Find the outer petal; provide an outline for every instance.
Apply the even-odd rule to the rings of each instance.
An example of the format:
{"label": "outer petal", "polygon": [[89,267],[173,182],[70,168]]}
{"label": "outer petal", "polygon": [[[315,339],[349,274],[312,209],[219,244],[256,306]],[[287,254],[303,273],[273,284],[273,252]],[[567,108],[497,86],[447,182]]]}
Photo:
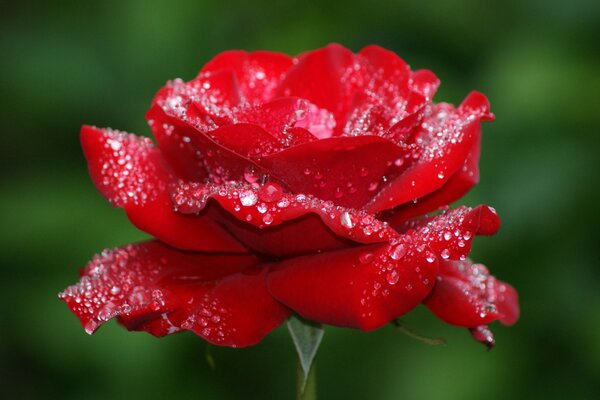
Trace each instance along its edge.
{"label": "outer petal", "polygon": [[425,300],[424,304],[439,318],[450,324],[472,328],[487,324],[495,320],[499,320],[506,325],[511,325],[515,323],[519,316],[518,296],[514,288],[490,275],[488,270],[483,264],[473,264],[468,260],[463,261],[443,261],[440,265],[440,273],[433,291]]}
{"label": "outer petal", "polygon": [[233,70],[240,84],[240,88],[247,100],[252,103],[262,103],[271,100],[275,89],[281,80],[284,74],[292,65],[292,59],[287,55],[282,53],[263,51],[248,52],[236,50],[222,52],[206,64],[201,70],[201,74],[210,73],[225,70]]}
{"label": "outer petal", "polygon": [[167,187],[175,178],[159,152],[149,139],[113,130],[84,126],[81,132],[81,142],[92,180],[103,196],[116,206],[124,208],[131,221],[140,229],[176,247],[190,250],[207,251],[245,251],[244,247],[213,221],[206,218],[192,218],[172,212],[172,206]]}
{"label": "outer petal", "polygon": [[406,220],[419,216],[424,215],[432,211],[445,207],[464,196],[479,180],[479,167],[478,167],[480,152],[480,139],[478,138],[475,142],[463,166],[439,189],[421,198],[417,199],[417,202],[408,202],[396,208],[391,212],[389,217],[382,218],[392,225],[397,225]]}
{"label": "outer petal", "polygon": [[492,235],[499,229],[500,221],[494,209],[488,206],[481,205],[474,208],[462,206],[456,208],[435,216],[406,222],[395,228],[402,232],[410,235],[416,228],[420,242],[427,245],[436,255],[445,260],[464,260],[470,251],[474,235]]}
{"label": "outer petal", "polygon": [[183,329],[190,330],[214,344],[226,346],[241,347],[255,344],[287,318],[289,312],[271,297],[265,288],[265,268],[258,268],[259,259],[248,255],[205,254],[179,252],[156,241],[146,242],[106,251],[92,260],[85,269],[79,283],[66,289],[60,296],[77,316],[88,333],[92,333],[107,320],[118,316],[129,330],[144,330],[157,336],[178,332]]}
{"label": "outer petal", "polygon": [[435,217],[405,226],[402,235],[388,235],[389,241],[383,243],[305,256],[283,261],[269,275],[268,285],[271,292],[277,299],[305,318],[333,325],[370,330],[380,327],[410,310],[428,295],[437,272],[437,264],[439,260],[464,258],[468,253],[473,235],[477,233],[490,233],[497,228],[497,220],[487,214],[492,212],[484,207],[472,209],[462,207]]}
{"label": "outer petal", "polygon": [[417,158],[416,162],[407,163],[408,167],[396,178],[390,181],[372,200],[365,208],[370,212],[377,212],[388,209],[424,196],[442,187],[464,164],[475,143],[479,140],[480,130],[480,121],[493,119],[493,115],[489,113],[489,104],[484,95],[473,91],[455,112],[448,104],[438,104],[415,137],[415,142],[409,146],[413,152],[406,152],[412,158]]}
{"label": "outer petal", "polygon": [[270,291],[278,300],[292,309],[304,318],[336,326],[356,328],[363,330],[371,330],[379,328],[415,307],[431,290],[437,270],[437,262],[434,256],[415,245],[408,237],[395,241],[394,245],[387,243],[304,256],[283,261],[268,275],[268,286]]}
{"label": "outer petal", "polygon": [[286,193],[277,183],[269,182],[261,186],[236,183],[221,185],[192,183],[179,185],[173,191],[173,202],[178,212],[186,214],[197,214],[203,217],[207,216],[224,226],[245,244],[256,251],[279,257],[325,251],[363,244],[384,242],[397,234],[385,224],[364,212],[338,206],[309,195]]}

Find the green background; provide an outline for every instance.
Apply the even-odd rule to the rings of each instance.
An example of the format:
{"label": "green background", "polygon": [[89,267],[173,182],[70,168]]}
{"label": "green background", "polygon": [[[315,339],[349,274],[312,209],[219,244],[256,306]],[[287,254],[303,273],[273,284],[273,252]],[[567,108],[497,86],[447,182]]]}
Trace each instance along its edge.
{"label": "green background", "polygon": [[207,60],[225,49],[270,49],[294,54],[337,41],[356,51],[372,42],[396,51],[414,68],[431,68],[443,81],[435,100],[457,103],[473,88],[488,94],[497,120],[484,126],[481,182],[462,202],[468,205],[486,202],[496,207],[504,224],[496,237],[477,239],[472,257],[487,264],[495,275],[519,289],[523,317],[513,329],[494,325],[498,346],[490,352],[471,340],[466,330],[444,325],[421,307],[406,318],[419,332],[448,339],[446,347],[429,347],[388,327],[372,333],[328,328],[318,358],[318,386],[322,399],[594,399],[600,373],[600,306],[598,241],[600,45],[600,1],[529,1],[477,2],[371,0],[367,2],[276,1],[167,1],[96,1],[1,2],[0,9],[0,192],[0,396],[7,398],[132,399],[194,398],[199,399],[281,399],[294,397],[295,355],[287,332],[281,327],[256,347],[245,349],[213,348],[217,368],[213,372],[204,360],[205,342],[188,332],[158,340],[144,333],[129,333],[112,321],[91,337],[84,333],[76,319],[57,298],[58,291],[77,280],[77,271],[99,250],[146,238],[129,224],[121,210],[112,209],[90,183],[78,141],[79,125],[86,123],[149,134],[143,115],[155,91],[169,78],[191,79]]}

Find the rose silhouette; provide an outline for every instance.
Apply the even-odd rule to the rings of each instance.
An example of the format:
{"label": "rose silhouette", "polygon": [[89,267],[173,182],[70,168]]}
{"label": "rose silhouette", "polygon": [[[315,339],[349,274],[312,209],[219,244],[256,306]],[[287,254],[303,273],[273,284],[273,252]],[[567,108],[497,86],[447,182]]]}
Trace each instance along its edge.
{"label": "rose silhouette", "polygon": [[512,325],[519,315],[516,290],[490,276],[486,268],[467,259],[474,235],[493,235],[500,225],[495,211],[488,206],[447,208],[478,182],[481,122],[493,119],[486,96],[473,91],[458,107],[431,101],[440,81],[428,70],[413,71],[396,54],[372,45],[355,54],[336,44],[292,58],[280,53],[229,51],[217,55],[189,82],[171,81],[157,93],[146,116],[157,144],[150,139],[114,130],[84,126],[80,135],[93,184],[113,205],[123,208],[133,224],[157,239],[102,252],[84,268],[80,282],[59,294],[90,334],[113,316],[128,329],[146,331],[157,337],[188,329],[214,344],[237,347],[255,344],[294,313],[316,322],[365,330],[379,328],[423,303],[445,322],[470,329],[476,339],[491,345],[493,338],[486,325],[495,320]]}

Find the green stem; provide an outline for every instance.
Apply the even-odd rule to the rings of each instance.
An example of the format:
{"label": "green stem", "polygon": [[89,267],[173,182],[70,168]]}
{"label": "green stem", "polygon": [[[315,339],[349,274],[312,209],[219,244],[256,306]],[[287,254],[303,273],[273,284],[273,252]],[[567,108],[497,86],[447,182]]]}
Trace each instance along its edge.
{"label": "green stem", "polygon": [[305,381],[304,372],[301,364],[298,360],[297,367],[297,385],[296,396],[297,400],[317,400],[316,383],[316,367],[315,362],[313,362],[309,372],[308,376]]}

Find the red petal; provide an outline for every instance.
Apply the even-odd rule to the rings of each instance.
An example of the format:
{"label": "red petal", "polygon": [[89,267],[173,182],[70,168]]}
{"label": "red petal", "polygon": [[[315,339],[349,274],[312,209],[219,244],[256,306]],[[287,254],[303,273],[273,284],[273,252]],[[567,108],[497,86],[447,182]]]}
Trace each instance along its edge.
{"label": "red petal", "polygon": [[431,290],[437,271],[437,262],[434,256],[407,235],[387,243],[304,256],[283,261],[268,275],[268,288],[277,299],[306,319],[337,326],[371,330],[381,327],[415,307]]}
{"label": "red petal", "polygon": [[330,200],[341,206],[356,208],[360,208],[369,201],[394,169],[393,162],[405,154],[403,149],[385,139],[375,136],[359,136],[355,137],[333,137],[299,145],[268,156],[259,161],[262,166],[294,192],[311,194],[325,200]]}
{"label": "red petal", "polygon": [[400,232],[410,233],[415,229],[419,232],[415,234],[423,244],[427,244],[434,253],[445,260],[452,260],[465,259],[471,248],[472,241],[475,235],[492,235],[499,229],[500,221],[494,209],[487,206],[481,205],[475,208],[471,208],[462,206],[432,217],[409,221],[397,227]]}
{"label": "red petal", "polygon": [[284,73],[292,66],[292,60],[287,54],[265,51],[247,52],[236,50],[222,52],[210,61],[202,68],[201,73],[214,72],[224,70],[233,70],[240,85],[241,90],[246,98],[251,103],[261,103],[269,101],[273,98],[273,93],[282,78]]}
{"label": "red petal", "polygon": [[380,191],[366,207],[369,212],[378,212],[422,197],[442,187],[464,164],[468,156],[480,136],[480,121],[490,119],[489,104],[485,96],[474,91],[465,100],[457,110],[452,110],[451,106],[444,104],[438,104],[415,137],[416,141],[412,146],[412,154],[407,152],[407,156],[419,158]]}
{"label": "red petal", "polygon": [[[372,243],[383,242],[396,235],[394,231],[368,214],[352,209],[341,207],[309,195],[285,193],[281,187],[276,190],[280,192],[276,194],[271,190],[265,197],[264,186],[241,184],[216,185],[191,183],[178,185],[173,192],[173,202],[179,212],[189,214],[198,214],[203,217],[208,216],[227,228],[241,241],[258,252],[273,255],[277,257],[332,250],[350,246],[356,243]],[[214,199],[217,204],[209,202],[206,207],[208,199]],[[275,186],[270,181],[267,186]]]}
{"label": "red petal", "polygon": [[519,316],[518,297],[516,291],[509,285],[498,280],[489,274],[488,268],[481,264],[472,264],[469,260],[463,261],[444,261],[440,263],[440,272],[435,287],[424,303],[436,316],[450,324],[472,328],[487,324],[498,319],[506,325],[511,325],[515,323]]}
{"label": "red petal", "polygon": [[474,340],[475,340],[485,345],[489,350],[494,347],[495,343],[494,335],[490,329],[485,325],[481,325],[483,326],[478,326],[473,328],[469,328],[469,330]]}
{"label": "red petal", "polygon": [[[225,147],[218,143],[204,132],[199,131],[178,117],[169,115],[158,105],[153,105],[147,114],[147,118],[152,121],[151,127],[161,149],[166,145],[174,149],[178,147],[182,150],[178,154],[180,158],[185,159],[191,164],[200,160],[212,181],[218,183],[225,181],[244,179],[245,173],[250,170],[260,176],[267,175],[266,171],[253,161]],[[217,136],[223,137],[232,132],[237,137],[243,136],[247,125],[239,127],[230,124],[215,131]],[[249,128],[254,134],[263,135],[256,138],[257,140],[262,137],[267,144],[272,144],[273,137],[259,127],[253,126]],[[253,142],[249,136],[242,144]],[[250,147],[242,151],[251,151]],[[257,146],[261,142],[255,142]]]}
{"label": "red petal", "polygon": [[81,142],[92,180],[101,194],[117,207],[123,207],[131,221],[140,229],[178,248],[202,251],[245,251],[244,247],[213,221],[206,218],[192,218],[174,213],[166,187],[175,179],[158,150],[149,139],[109,129],[101,129],[89,126],[83,126],[81,132]]}
{"label": "red petal", "polygon": [[480,137],[475,143],[464,164],[441,188],[423,197],[418,199],[416,203],[410,202],[404,204],[394,209],[390,217],[384,219],[392,225],[397,225],[411,218],[423,215],[435,210],[445,207],[464,196],[479,180],[479,170],[478,166],[480,153]]}
{"label": "red petal", "polygon": [[430,100],[432,99],[440,84],[440,81],[437,77],[433,72],[429,70],[424,69],[413,72],[412,77],[412,88],[426,98]]}
{"label": "red petal", "polygon": [[294,96],[306,99],[321,108],[325,108],[333,113],[338,126],[342,126],[351,102],[352,87],[347,81],[351,72],[354,61],[354,56],[351,51],[337,44],[331,44],[326,47],[300,55],[296,60],[295,65],[290,68],[277,90],[277,97]]}
{"label": "red petal", "polygon": [[246,255],[206,254],[181,252],[155,241],[141,243],[103,252],[88,264],[79,283],[66,289],[60,296],[80,320],[88,333],[93,333],[101,324],[116,316],[131,330],[144,330],[157,336],[161,336],[183,330],[190,330],[214,344],[226,346],[241,347],[255,344],[287,318],[290,312],[271,297],[266,288],[265,277],[267,269],[258,267],[257,257]]}

